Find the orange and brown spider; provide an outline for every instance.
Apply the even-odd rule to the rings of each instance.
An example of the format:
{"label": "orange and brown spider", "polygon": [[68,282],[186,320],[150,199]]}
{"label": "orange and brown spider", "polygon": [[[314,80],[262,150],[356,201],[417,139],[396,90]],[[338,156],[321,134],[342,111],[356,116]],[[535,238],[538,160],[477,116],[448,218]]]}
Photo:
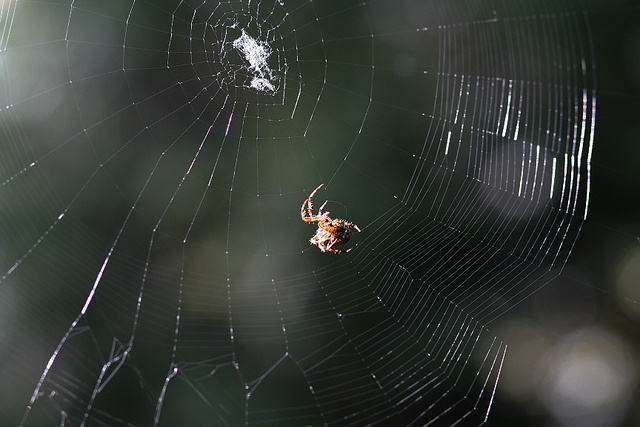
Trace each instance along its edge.
{"label": "orange and brown spider", "polygon": [[357,243],[352,247],[344,251],[339,249],[334,249],[334,246],[338,246],[347,243],[353,234],[352,228],[360,232],[360,230],[357,225],[346,221],[342,219],[333,219],[329,217],[329,212],[322,212],[328,201],[325,201],[318,210],[317,215],[313,215],[312,199],[315,194],[324,184],[320,184],[309,196],[303,203],[301,209],[301,218],[306,222],[318,222],[318,228],[314,236],[310,239],[310,243],[317,246],[322,252],[345,253],[349,252],[359,245]]}

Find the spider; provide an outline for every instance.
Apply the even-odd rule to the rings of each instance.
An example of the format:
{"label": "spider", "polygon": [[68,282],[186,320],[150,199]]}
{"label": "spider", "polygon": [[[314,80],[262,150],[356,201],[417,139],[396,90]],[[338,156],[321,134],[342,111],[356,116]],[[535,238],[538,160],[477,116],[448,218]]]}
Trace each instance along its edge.
{"label": "spider", "polygon": [[359,243],[346,250],[334,249],[334,247],[347,243],[353,234],[352,228],[360,232],[360,230],[357,225],[341,219],[333,219],[329,217],[329,212],[322,212],[328,201],[325,201],[318,210],[316,215],[313,214],[312,199],[315,194],[324,184],[320,184],[309,196],[303,203],[301,209],[301,218],[306,222],[318,222],[318,228],[314,236],[310,239],[310,243],[317,246],[322,252],[347,253],[357,247]]}

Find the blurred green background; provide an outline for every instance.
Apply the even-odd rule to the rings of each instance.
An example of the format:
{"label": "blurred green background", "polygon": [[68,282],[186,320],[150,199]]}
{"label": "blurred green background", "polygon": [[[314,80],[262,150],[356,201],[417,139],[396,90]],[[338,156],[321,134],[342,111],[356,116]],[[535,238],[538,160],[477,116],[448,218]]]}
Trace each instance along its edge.
{"label": "blurred green background", "polygon": [[[640,9],[635,2],[318,1],[310,2],[90,1],[69,2],[4,1],[2,7],[0,122],[2,189],[0,215],[2,281],[0,289],[0,414],[13,426],[28,412],[27,425],[78,425],[91,403],[87,425],[152,424],[159,395],[164,397],[160,425],[316,424],[384,422],[384,416],[403,414],[392,422],[406,423],[423,415],[423,401],[435,402],[444,426],[478,403],[480,410],[463,420],[474,426],[483,420],[491,388],[473,383],[476,372],[495,380],[482,366],[481,356],[506,354],[487,425],[632,426],[640,423],[638,396],[640,295],[640,139]],[[443,154],[447,130],[459,131],[462,147],[474,138],[450,122],[457,112],[479,134],[492,128],[499,117],[496,82],[511,78],[531,89],[551,87],[552,96],[521,94],[533,130],[524,137],[544,141],[544,131],[568,131],[575,98],[581,101],[583,88],[596,90],[597,105],[588,219],[582,224],[579,211],[556,266],[531,256],[515,242],[475,244],[492,236],[491,221],[531,238],[531,252],[545,244],[513,214],[503,224],[496,212],[511,208],[536,222],[557,209],[554,199],[542,211],[508,197],[485,211],[472,210],[474,197],[453,194],[491,188],[491,178],[480,185],[467,173],[480,165],[470,149],[455,163]],[[307,244],[316,227],[298,220],[300,203],[323,181],[315,206],[327,198],[332,216],[351,220],[361,227],[358,249],[346,257],[323,254]],[[245,59],[229,46],[242,26],[275,48],[269,60],[280,90],[275,94],[248,91]],[[442,373],[436,340],[453,350],[455,334],[478,321],[478,347],[460,350],[472,360]],[[452,312],[473,318],[437,324],[446,309],[432,311],[427,303],[456,305]],[[52,354],[58,355],[32,410],[25,409]],[[387,386],[398,384],[390,397],[376,389],[371,371]],[[443,280],[432,272],[451,266],[459,275]],[[439,375],[443,383],[413,391]],[[94,289],[87,315],[77,317]],[[428,189],[431,182],[443,183],[443,192]],[[501,260],[520,267],[500,271]],[[68,332],[68,342],[58,354],[55,349]],[[392,401],[408,410],[383,409]],[[257,388],[249,401],[243,385]],[[355,411],[372,418],[347,418]],[[520,268],[531,275],[518,282]],[[457,404],[469,388],[468,402]],[[540,191],[552,185],[540,179]]]}

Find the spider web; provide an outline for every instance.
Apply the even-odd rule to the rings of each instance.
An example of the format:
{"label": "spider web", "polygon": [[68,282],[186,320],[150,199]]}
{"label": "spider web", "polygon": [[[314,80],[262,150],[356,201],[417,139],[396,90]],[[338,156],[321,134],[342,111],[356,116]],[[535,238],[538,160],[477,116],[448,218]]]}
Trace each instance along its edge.
{"label": "spider web", "polygon": [[[3,406],[10,423],[25,425],[295,425],[340,424],[480,425],[487,422],[508,346],[490,330],[492,323],[557,275],[565,264],[587,214],[596,96],[587,12],[572,2],[535,2],[534,6],[503,2],[321,1],[85,0],[46,2],[9,0],[0,9],[1,130],[2,134],[1,291],[7,322],[3,329]],[[316,205],[327,199],[332,217],[355,222],[361,229],[346,246],[361,243],[348,255],[322,253],[308,242],[317,227],[300,221],[299,205],[322,182]]]}

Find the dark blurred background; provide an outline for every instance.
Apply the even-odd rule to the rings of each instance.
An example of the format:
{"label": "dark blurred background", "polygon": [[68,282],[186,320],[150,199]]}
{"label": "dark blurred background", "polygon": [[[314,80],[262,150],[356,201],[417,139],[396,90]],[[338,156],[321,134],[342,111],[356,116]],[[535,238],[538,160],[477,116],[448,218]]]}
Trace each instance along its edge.
{"label": "dark blurred background", "polygon": [[[372,389],[370,370],[387,373],[395,394],[414,404],[399,424],[419,418],[423,399],[451,408],[454,421],[476,402],[470,397],[492,388],[474,384],[473,375],[481,371],[481,356],[503,354],[482,346],[495,337],[508,348],[495,396],[484,394],[478,407],[492,403],[489,426],[640,426],[640,7],[637,1],[488,2],[464,1],[165,2],[79,0],[72,2],[3,1],[0,67],[2,197],[0,204],[2,278],[0,300],[0,413],[13,426],[28,412],[28,425],[78,425],[91,402],[87,425],[152,425],[158,397],[166,393],[159,425],[236,425],[243,422],[284,425],[381,422],[392,412],[349,418],[354,413],[396,400]],[[507,280],[495,276],[490,298],[463,305],[473,288],[454,293],[445,283],[425,281],[405,288],[404,274],[429,278],[430,263],[461,267],[474,252],[429,258],[449,245],[432,226],[428,190],[419,198],[412,191],[440,178],[440,170],[456,169],[434,147],[442,148],[446,118],[455,111],[456,89],[440,82],[459,82],[455,67],[497,78],[510,71],[527,84],[537,79],[534,54],[519,50],[521,70],[502,68],[511,58],[494,43],[503,38],[492,22],[519,17],[532,27],[531,39],[557,42],[562,61],[558,97],[595,89],[597,102],[588,218],[573,218],[580,231],[567,237],[568,262],[533,270],[532,286],[505,305],[497,305],[521,289],[516,284],[496,292]],[[465,328],[440,325],[421,298],[435,289],[443,296],[435,298],[477,318],[483,332],[472,361],[460,369],[461,383],[445,377],[443,390],[409,394],[441,368],[429,365],[432,349],[425,338],[415,350],[387,310],[398,295],[405,313],[413,313],[442,339]],[[300,202],[321,182],[327,183],[316,201],[329,199],[332,215],[357,222],[363,230],[358,250],[344,257],[321,254],[307,243],[316,228],[298,220]],[[281,89],[276,95],[246,90],[251,77],[237,51],[216,48],[238,37],[244,26],[272,44],[273,83]],[[490,123],[494,107],[478,94],[481,107],[469,105],[459,111]],[[468,190],[475,184],[457,169],[451,181]],[[442,212],[468,213],[444,195]],[[578,51],[585,52],[589,78],[581,82]],[[485,417],[481,409],[460,424],[478,425]],[[249,410],[243,385],[258,386]],[[542,102],[541,117],[565,114]],[[52,354],[58,356],[43,384],[38,383]],[[37,385],[42,387],[33,411],[25,409]],[[78,316],[93,289],[95,293],[86,316]],[[468,406],[455,406],[469,385]],[[176,365],[179,375],[164,388]],[[393,360],[396,346],[404,359]],[[519,258],[525,269],[535,263]],[[180,333],[173,334],[180,313]],[[60,340],[70,340],[58,354]],[[123,354],[134,349],[120,368]],[[319,386],[314,397],[308,385]]]}
{"label": "dark blurred background", "polygon": [[561,275],[499,321],[506,332],[505,340],[511,344],[503,378],[490,425],[611,425],[634,426],[640,423],[638,379],[640,304],[640,119],[640,6],[636,1],[622,2],[590,2],[589,7],[597,71],[597,107],[595,141],[592,162],[592,188],[589,215],[567,264]]}

